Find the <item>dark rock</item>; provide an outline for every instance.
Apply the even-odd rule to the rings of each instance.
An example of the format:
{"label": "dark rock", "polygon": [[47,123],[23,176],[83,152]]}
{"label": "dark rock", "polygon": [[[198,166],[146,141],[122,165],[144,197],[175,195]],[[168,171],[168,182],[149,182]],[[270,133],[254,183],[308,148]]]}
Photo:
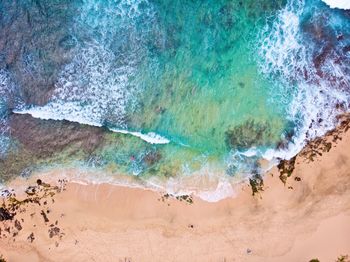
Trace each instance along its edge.
{"label": "dark rock", "polygon": [[12,139],[16,141],[18,150],[15,152],[9,152],[6,157],[0,159],[0,176],[3,181],[9,181],[12,177],[20,175],[24,169],[27,176],[34,167],[37,162],[47,162],[51,161],[62,153],[69,151],[69,155],[72,159],[76,156],[82,159],[90,155],[99,147],[104,145],[104,138],[107,131],[100,128],[83,125],[76,123],[71,123],[67,121],[51,121],[36,119],[28,115],[23,115],[11,114],[8,119],[8,122]]}
{"label": "dark rock", "polygon": [[289,143],[293,140],[293,136],[295,135],[295,131],[294,128],[292,128],[284,134],[284,138],[278,143],[276,148],[281,150],[281,149],[283,150],[288,148]]}
{"label": "dark rock", "polygon": [[83,125],[66,121],[55,121],[35,119],[29,115],[20,115],[14,114],[10,116],[8,124],[9,123],[11,130],[12,137],[16,139],[28,150],[40,158],[51,156],[56,152],[60,152],[69,147],[75,146],[73,144],[80,145],[74,150],[82,150],[87,153],[92,153],[103,141],[103,132],[100,128]]}
{"label": "dark rock", "polygon": [[29,186],[25,191],[26,194],[31,196],[35,194],[36,192],[36,187],[34,186]]}
{"label": "dark rock", "polygon": [[14,216],[14,214],[13,214],[6,209],[2,207],[0,207],[0,221],[12,220]]}
{"label": "dark rock", "polygon": [[41,214],[43,218],[45,223],[49,222],[49,220],[46,214],[42,209],[40,213]]}
{"label": "dark rock", "polygon": [[48,231],[49,233],[49,237],[51,238],[55,236],[58,236],[60,232],[60,228],[56,227],[52,227],[54,228],[50,228]]}
{"label": "dark rock", "polygon": [[256,174],[250,178],[249,181],[250,184],[252,189],[252,194],[253,196],[261,191],[263,191],[263,187],[264,185],[263,180],[261,176],[262,175]]}
{"label": "dark rock", "polygon": [[31,243],[35,240],[34,233],[32,232],[27,238],[27,240]]}
{"label": "dark rock", "polygon": [[18,231],[22,230],[22,226],[20,222],[16,219],[14,225],[15,227]]}
{"label": "dark rock", "polygon": [[277,166],[279,170],[280,174],[280,176],[279,177],[284,184],[286,183],[288,177],[290,177],[295,168],[295,166],[296,156],[288,160],[280,160],[280,162]]}
{"label": "dark rock", "polygon": [[0,255],[0,262],[7,262],[3,256],[4,255]]}

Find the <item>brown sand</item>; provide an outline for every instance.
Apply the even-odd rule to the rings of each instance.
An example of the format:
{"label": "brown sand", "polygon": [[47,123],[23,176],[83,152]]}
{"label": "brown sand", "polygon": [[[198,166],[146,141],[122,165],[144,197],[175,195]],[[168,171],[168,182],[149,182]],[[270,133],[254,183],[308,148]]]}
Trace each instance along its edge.
{"label": "brown sand", "polygon": [[[258,196],[252,197],[251,188],[247,185],[242,187],[237,197],[210,204],[195,197],[192,204],[174,199],[166,199],[162,201],[160,193],[150,191],[107,185],[83,185],[68,183],[66,190],[54,196],[54,203],[49,199],[47,205],[28,205],[25,212],[17,216],[24,219],[23,228],[15,237],[1,237],[0,242],[0,253],[9,261],[192,261],[308,261],[313,258],[318,258],[321,262],[335,261],[338,256],[350,253],[350,132],[327,154],[308,164],[297,157],[296,169],[285,185],[279,180],[276,169],[265,178],[265,190]],[[58,234],[50,238],[48,230],[54,227],[61,229]],[[50,221],[45,223],[39,212],[49,210],[47,216]],[[26,238],[33,232],[35,239],[31,244]],[[301,177],[302,181],[294,181],[295,176]]]}

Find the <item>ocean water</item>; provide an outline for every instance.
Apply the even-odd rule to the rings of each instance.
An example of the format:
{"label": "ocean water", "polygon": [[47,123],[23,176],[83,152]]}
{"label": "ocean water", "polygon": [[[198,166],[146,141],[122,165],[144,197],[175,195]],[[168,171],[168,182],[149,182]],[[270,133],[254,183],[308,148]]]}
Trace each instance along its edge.
{"label": "ocean water", "polygon": [[155,187],[181,188],[182,183],[193,188],[203,186],[202,176],[208,181],[214,180],[217,186],[216,191],[231,192],[230,188],[222,184],[242,181],[257,173],[264,173],[267,168],[260,165],[262,159],[268,160],[272,166],[279,158],[288,159],[295,155],[308,140],[321,135],[336,126],[336,115],[349,110],[350,80],[350,13],[341,5],[335,10],[320,0],[261,0],[257,1],[223,0],[216,1],[140,0],[6,1],[0,2],[0,155],[4,158],[14,142],[5,121],[10,114],[30,114],[36,118],[76,122],[111,130],[116,134],[88,158],[77,160],[77,165],[90,170],[96,168],[107,175],[120,173],[136,177]]}

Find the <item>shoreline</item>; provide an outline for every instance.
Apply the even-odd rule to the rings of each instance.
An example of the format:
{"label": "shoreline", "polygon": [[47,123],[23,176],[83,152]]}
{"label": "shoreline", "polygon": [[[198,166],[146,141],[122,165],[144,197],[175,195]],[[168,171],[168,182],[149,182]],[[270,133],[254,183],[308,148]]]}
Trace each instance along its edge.
{"label": "shoreline", "polygon": [[[130,187],[143,188],[147,190],[162,191],[175,195],[189,194],[198,196],[207,201],[214,202],[236,195],[236,189],[247,183],[255,183],[254,179],[263,180],[263,176],[269,173],[274,166],[289,165],[299,155],[305,158],[312,157],[311,154],[316,149],[311,147],[324,146],[320,150],[322,151],[331,149],[325,141],[334,135],[333,142],[337,141],[338,133],[346,132],[350,122],[350,114],[345,113],[336,118],[339,122],[338,127],[328,132],[323,136],[313,139],[304,146],[295,157],[286,158],[290,160],[285,160],[277,156],[284,155],[288,155],[296,150],[291,141],[284,141],[290,145],[271,150],[275,152],[275,158],[265,158],[264,153],[259,162],[259,171],[251,176],[240,174],[229,176],[223,174],[221,168],[214,165],[203,165],[202,169],[196,171],[190,176],[177,176],[168,178],[152,176],[145,179],[119,173],[115,169],[113,170],[94,168],[89,169],[83,166],[79,167],[79,160],[76,166],[73,161],[65,167],[59,166],[48,168],[38,166],[39,170],[32,170],[28,167],[22,170],[21,176],[26,180],[27,178],[46,173],[51,179],[54,173],[58,170],[62,173],[67,173],[65,179],[75,182],[86,184],[95,184],[108,183],[113,185]],[[82,135],[84,140],[83,149],[92,154],[94,148],[98,147],[99,142],[103,143],[103,139],[101,135],[102,130],[95,127],[82,125],[89,130]],[[38,154],[39,159],[47,155],[53,155],[54,150],[39,141],[39,151],[44,150]],[[9,163],[5,162],[5,173],[1,175],[7,176],[6,171],[12,172],[17,168],[15,156],[11,156]],[[47,120],[42,120],[34,118],[28,115],[23,119],[18,114],[19,120],[29,121],[32,125],[41,121],[47,124]],[[80,124],[71,122],[65,120],[56,122],[57,125],[70,123],[70,129],[78,128],[78,134],[79,132]],[[35,142],[26,141],[27,138],[20,135],[19,140],[24,141],[31,150],[35,150],[37,146]],[[27,159],[22,163],[26,165],[30,164],[27,160],[31,160],[35,161],[35,158],[31,159],[31,156],[23,156]],[[93,133],[93,142],[90,144],[88,136],[89,131]],[[67,136],[72,136],[72,142],[80,138],[73,133]],[[22,179],[17,176],[14,180],[19,180],[19,184]],[[248,152],[242,152],[243,156]],[[269,155],[271,152],[264,152]],[[60,147],[60,143],[56,146]],[[21,167],[21,163],[17,166]],[[13,122],[18,122],[18,119]],[[11,160],[14,161],[11,165]]]}
{"label": "shoreline", "polygon": [[[25,211],[15,215],[21,226],[21,230],[16,229],[14,221],[1,222],[2,234],[7,234],[3,225],[8,224],[11,231],[6,238],[2,235],[0,242],[0,253],[9,261],[73,261],[142,261],[307,261],[316,258],[320,261],[335,261],[340,255],[350,255],[350,172],[350,152],[347,147],[350,142],[350,132],[345,133],[343,126],[341,138],[336,141],[328,152],[314,157],[312,161],[304,155],[296,158],[291,175],[282,184],[280,171],[276,167],[264,177],[263,187],[252,197],[252,188],[247,184],[243,185],[235,198],[228,198],[212,203],[206,202],[194,196],[190,199],[176,198],[148,190],[103,184],[97,185],[85,185],[69,182],[65,184],[65,189],[46,200],[40,200],[41,205],[30,203],[22,207]],[[35,184],[35,177],[20,183],[23,187]],[[338,132],[332,131],[324,141],[332,139]],[[315,149],[312,145],[310,153],[316,153]],[[47,221],[43,218],[42,213],[46,213]],[[322,152],[322,144],[316,141]],[[31,232],[35,240],[30,241]]]}

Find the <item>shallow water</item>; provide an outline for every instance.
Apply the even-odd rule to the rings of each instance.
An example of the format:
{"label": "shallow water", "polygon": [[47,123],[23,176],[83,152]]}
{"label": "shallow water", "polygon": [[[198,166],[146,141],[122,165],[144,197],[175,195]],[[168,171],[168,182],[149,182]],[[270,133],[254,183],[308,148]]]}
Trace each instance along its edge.
{"label": "shallow water", "polygon": [[[0,3],[0,88],[2,111],[0,138],[0,153],[4,160],[11,149],[11,132],[7,132],[6,115],[11,112],[32,114],[36,118],[73,121],[129,134],[107,135],[107,141],[88,157],[76,157],[79,165],[140,176],[148,179],[190,176],[201,172],[209,166],[209,173],[219,174],[223,177],[249,175],[263,171],[259,164],[260,159],[288,158],[296,154],[308,139],[318,136],[336,125],[336,115],[349,109],[350,14],[346,10],[332,9],[319,0],[257,1],[222,0],[218,1],[85,0],[79,1],[5,1]],[[69,158],[67,163],[75,159]]]}

